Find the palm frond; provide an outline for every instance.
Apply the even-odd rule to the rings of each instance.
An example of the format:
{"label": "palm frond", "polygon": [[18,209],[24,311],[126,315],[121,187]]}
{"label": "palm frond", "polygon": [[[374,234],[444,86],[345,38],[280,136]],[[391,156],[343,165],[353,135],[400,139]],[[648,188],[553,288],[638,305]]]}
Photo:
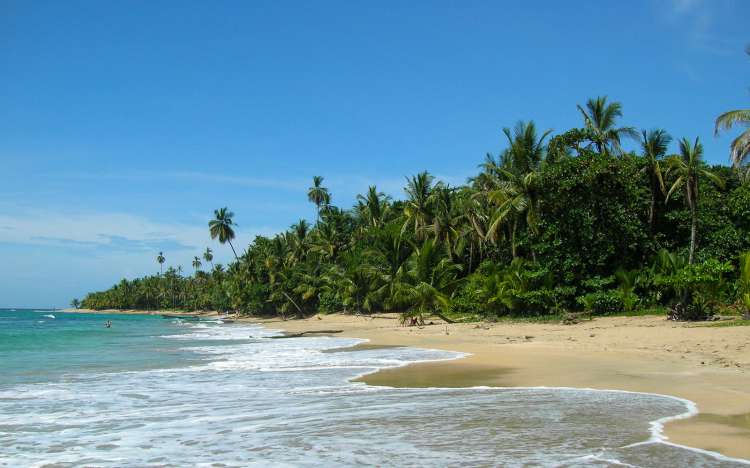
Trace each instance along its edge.
{"label": "palm frond", "polygon": [[735,168],[739,168],[750,154],[750,130],[746,130],[735,139],[731,144],[730,159]]}
{"label": "palm frond", "polygon": [[718,134],[720,130],[727,130],[732,128],[736,124],[750,125],[750,109],[739,109],[726,112],[717,117],[715,123],[715,134]]}

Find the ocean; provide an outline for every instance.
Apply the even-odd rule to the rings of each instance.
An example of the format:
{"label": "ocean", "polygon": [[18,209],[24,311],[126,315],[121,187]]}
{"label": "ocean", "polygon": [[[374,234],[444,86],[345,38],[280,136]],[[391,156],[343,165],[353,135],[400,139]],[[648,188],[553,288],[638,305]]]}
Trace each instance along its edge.
{"label": "ocean", "polygon": [[[280,332],[252,324],[222,324],[215,320],[193,321],[144,315],[86,314],[0,309],[0,467],[115,467],[376,466],[688,466],[723,467],[748,465],[720,455],[670,444],[661,434],[662,424],[672,418],[686,417],[696,412],[692,402],[662,395],[566,388],[435,388],[401,389],[371,386],[350,380],[379,369],[426,361],[462,358],[459,353],[403,347],[385,348],[352,348],[363,340],[338,337],[270,338]],[[112,328],[103,327],[111,319]]]}

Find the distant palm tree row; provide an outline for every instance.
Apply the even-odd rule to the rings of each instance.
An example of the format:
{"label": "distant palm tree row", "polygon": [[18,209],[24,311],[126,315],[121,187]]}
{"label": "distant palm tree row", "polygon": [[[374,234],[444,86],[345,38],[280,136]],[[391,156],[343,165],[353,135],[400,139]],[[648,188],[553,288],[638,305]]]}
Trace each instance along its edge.
{"label": "distant palm tree row", "polygon": [[[531,120],[502,130],[504,149],[497,155],[488,154],[476,175],[460,186],[450,186],[424,171],[405,179],[404,198],[397,201],[370,185],[350,209],[336,207],[322,176],[315,176],[306,196],[317,212],[314,226],[302,218],[288,230],[273,237],[258,236],[237,254],[234,215],[227,207],[217,209],[208,224],[210,238],[229,245],[235,260],[226,268],[213,262],[213,253],[208,247],[201,257],[212,268],[204,273],[200,256],[193,257],[193,277],[182,277],[181,268],[164,270],[165,256],[158,252],[159,275],[124,281],[110,290],[89,294],[82,304],[87,307],[219,309],[254,314],[304,315],[317,312],[401,311],[405,324],[420,324],[433,313],[448,321],[507,315],[558,315],[568,312],[611,313],[646,308],[666,308],[677,318],[705,318],[720,308],[741,307],[750,284],[742,279],[741,253],[750,249],[750,184],[743,171],[748,152],[742,136],[732,144],[731,156],[734,168],[706,165],[700,139],[679,139],[676,155],[669,152],[672,137],[663,129],[641,130],[619,124],[623,106],[602,96],[578,106],[584,125],[561,133],[540,132]],[[734,111],[717,119],[717,130],[747,119],[747,111]],[[626,151],[622,146],[625,138],[638,142],[638,152]]]}

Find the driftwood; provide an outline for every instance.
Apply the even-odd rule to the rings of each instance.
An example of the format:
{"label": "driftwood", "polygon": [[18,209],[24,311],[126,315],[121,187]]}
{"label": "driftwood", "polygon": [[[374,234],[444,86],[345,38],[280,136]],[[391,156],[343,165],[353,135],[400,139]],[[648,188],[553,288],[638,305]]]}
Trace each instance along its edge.
{"label": "driftwood", "polygon": [[436,312],[433,313],[442,320],[449,324],[454,324],[457,322],[453,320],[441,313],[436,311]]}
{"label": "driftwood", "polygon": [[313,330],[309,331],[295,333],[286,333],[282,335],[278,336],[273,336],[269,338],[275,339],[294,338],[299,337],[303,337],[307,335],[320,334],[331,334],[342,333],[344,330]]}

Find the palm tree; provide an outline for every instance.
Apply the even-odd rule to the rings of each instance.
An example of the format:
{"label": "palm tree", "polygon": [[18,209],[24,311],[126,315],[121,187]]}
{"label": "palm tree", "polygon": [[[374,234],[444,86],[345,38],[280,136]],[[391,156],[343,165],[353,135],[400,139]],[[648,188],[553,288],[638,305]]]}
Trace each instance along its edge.
{"label": "palm tree", "polygon": [[688,264],[693,264],[697,238],[697,217],[699,189],[699,177],[704,176],[718,185],[723,186],[724,182],[719,176],[704,168],[702,160],[703,148],[698,137],[693,144],[686,138],[680,140],[680,155],[670,157],[669,162],[669,168],[667,173],[674,173],[676,178],[667,194],[667,200],[677,190],[684,187],[685,191],[685,200],[691,214],[691,235]]}
{"label": "palm tree", "polygon": [[289,258],[293,264],[302,261],[306,258],[309,242],[309,237],[310,227],[308,222],[304,219],[300,219],[299,222],[291,226],[291,231],[287,232],[286,235],[287,244],[290,248],[290,254]]}
{"label": "palm tree", "polygon": [[163,272],[163,265],[165,262],[165,258],[163,254],[164,253],[160,251],[156,259],[160,266],[160,274],[164,273]]}
{"label": "palm tree", "polygon": [[215,218],[208,223],[210,235],[212,239],[218,239],[221,244],[229,243],[236,260],[239,261],[237,254],[232,244],[231,240],[235,238],[235,234],[233,228],[234,225],[233,220],[234,213],[230,211],[225,207],[214,211]]}
{"label": "palm tree", "polygon": [[79,308],[81,304],[79,300],[80,299],[74,298],[71,302],[70,304],[72,308],[77,309]]}
{"label": "palm tree", "polygon": [[330,204],[331,199],[329,190],[321,185],[324,178],[321,176],[313,176],[313,184],[308,191],[308,200],[316,205],[317,211],[316,225],[320,219],[321,206]]}
{"label": "palm tree", "polygon": [[199,257],[198,256],[194,256],[194,260],[192,261],[192,265],[194,269],[196,274],[202,265]]}
{"label": "palm tree", "polygon": [[213,255],[212,251],[209,247],[205,247],[207,248],[203,254],[203,259],[207,262],[211,263],[212,268],[213,270]]}
{"label": "palm tree", "polygon": [[330,262],[334,262],[337,258],[340,251],[345,245],[346,241],[337,230],[336,224],[329,222],[323,222],[313,232],[312,238],[309,244],[309,251],[319,253],[322,258]]}
{"label": "palm tree", "polygon": [[397,305],[395,300],[397,288],[405,273],[405,264],[412,251],[412,247],[409,243],[404,241],[397,226],[388,225],[383,229],[378,231],[371,248],[371,253],[381,258],[376,267],[380,283],[377,293],[386,309],[390,310]]}
{"label": "palm tree", "polygon": [[738,293],[741,303],[745,309],[743,314],[746,319],[750,319],[750,252],[746,252],[740,255],[740,274],[738,284],[739,288]]}
{"label": "palm tree", "polygon": [[486,198],[496,206],[486,233],[487,238],[494,241],[498,238],[498,230],[505,222],[509,223],[511,251],[513,259],[517,258],[517,245],[516,240],[517,232],[520,222],[525,221],[526,225],[533,233],[537,233],[539,216],[538,172],[533,172],[518,174],[503,170],[504,180],[498,180],[496,189],[489,191]]}
{"label": "palm tree", "polygon": [[[720,130],[727,130],[732,128],[736,124],[742,125],[746,127],[750,127],[750,109],[734,110],[724,113],[717,117],[715,124],[715,133],[717,136]],[[732,142],[730,148],[730,160],[735,168],[740,168],[750,154],[750,128],[745,130],[736,138]]]}
{"label": "palm tree", "polygon": [[457,200],[456,189],[450,187],[439,183],[432,191],[429,202],[432,208],[433,216],[431,225],[424,228],[431,231],[435,240],[443,244],[449,256],[453,258],[454,247],[459,237],[460,231],[460,226],[463,216],[457,212],[455,204]]}
{"label": "palm tree", "polygon": [[433,177],[426,170],[409,179],[407,177],[407,185],[405,189],[407,196],[403,212],[406,219],[401,232],[406,230],[409,225],[414,225],[415,238],[422,239],[421,231],[424,227],[431,223],[432,216],[431,211],[430,195],[433,189],[432,185]]}
{"label": "palm tree", "polygon": [[502,158],[504,165],[511,167],[513,171],[524,174],[529,172],[538,168],[546,155],[546,149],[545,140],[551,132],[551,130],[544,131],[541,136],[537,136],[536,124],[532,121],[527,123],[523,121],[519,121],[514,128],[512,134],[510,128],[504,128],[503,132],[508,140],[509,146]]}
{"label": "palm tree", "polygon": [[633,138],[637,138],[639,134],[631,127],[616,127],[616,119],[622,116],[622,105],[618,102],[607,103],[607,96],[601,96],[594,99],[588,99],[586,105],[586,110],[579,105],[576,106],[583,116],[585,126],[592,134],[593,141],[599,153],[604,153],[609,154],[610,151],[617,153],[621,153],[621,138],[625,136]]}
{"label": "palm tree", "polygon": [[[726,112],[717,117],[715,124],[715,135],[717,135],[721,129],[726,130],[731,129],[736,123],[746,127],[750,127],[750,109],[739,109]],[[750,128],[741,133],[731,144],[730,149],[730,160],[735,168],[739,168],[746,160],[750,154]],[[750,56],[750,45],[746,49],[746,53]],[[750,174],[750,169],[747,170]]]}
{"label": "palm tree", "polygon": [[389,202],[390,198],[385,194],[377,191],[376,186],[369,186],[366,197],[360,194],[357,197],[358,204],[357,209],[370,228],[377,228],[382,226],[389,208]]}
{"label": "palm tree", "polygon": [[645,165],[642,171],[646,173],[649,178],[650,193],[649,222],[649,227],[652,234],[654,222],[656,198],[658,193],[665,193],[665,187],[662,174],[660,161],[666,153],[668,146],[671,141],[671,137],[663,129],[656,129],[649,131],[643,130],[641,144],[645,161]]}
{"label": "palm tree", "polygon": [[397,304],[407,307],[401,318],[403,324],[411,320],[415,323],[422,325],[427,314],[435,314],[448,323],[453,321],[441,313],[441,309],[446,309],[450,303],[450,295],[458,284],[458,274],[461,270],[461,266],[452,262],[436,241],[428,238],[420,247],[416,247],[406,263],[407,269],[404,281],[397,282],[395,297]]}

